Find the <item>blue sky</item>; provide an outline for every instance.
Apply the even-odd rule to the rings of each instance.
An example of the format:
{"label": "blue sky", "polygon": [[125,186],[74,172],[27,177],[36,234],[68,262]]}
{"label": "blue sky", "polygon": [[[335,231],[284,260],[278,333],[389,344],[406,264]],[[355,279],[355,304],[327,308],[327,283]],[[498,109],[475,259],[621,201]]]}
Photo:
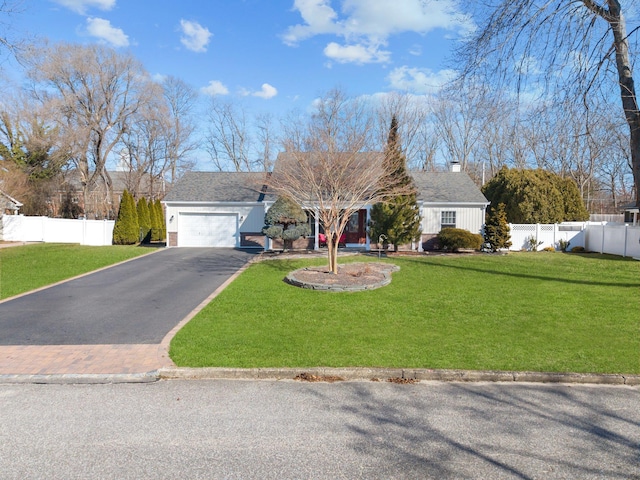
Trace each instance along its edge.
{"label": "blue sky", "polygon": [[417,94],[429,93],[452,75],[445,60],[461,35],[473,28],[473,24],[457,10],[455,0],[71,0],[23,0],[24,11],[11,19],[15,32],[56,41],[86,44],[102,43],[136,56],[153,76],[173,75],[184,80],[203,94],[203,104],[208,94],[241,103],[256,113],[267,112],[277,115],[295,109],[306,109],[316,97],[334,87],[342,87],[349,95],[371,95],[382,92],[399,91]]}

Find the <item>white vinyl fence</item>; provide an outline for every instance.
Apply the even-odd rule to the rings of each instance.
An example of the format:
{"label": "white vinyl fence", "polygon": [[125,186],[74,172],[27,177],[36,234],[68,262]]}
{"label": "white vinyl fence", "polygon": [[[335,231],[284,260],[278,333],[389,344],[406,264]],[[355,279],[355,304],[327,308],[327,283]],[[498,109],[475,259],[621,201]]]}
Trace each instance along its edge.
{"label": "white vinyl fence", "polygon": [[103,220],[65,219],[16,215],[2,215],[0,219],[0,240],[22,242],[70,243],[97,246],[111,245],[115,220]]}
{"label": "white vinyl fence", "polygon": [[530,245],[529,238],[533,238],[535,242],[541,244],[536,248],[540,250],[549,246],[559,249],[559,240],[570,241],[569,249],[578,246],[582,246],[588,251],[640,258],[640,227],[621,224],[613,224],[572,222],[559,224],[510,224],[512,245],[510,249],[515,250],[529,249]]}

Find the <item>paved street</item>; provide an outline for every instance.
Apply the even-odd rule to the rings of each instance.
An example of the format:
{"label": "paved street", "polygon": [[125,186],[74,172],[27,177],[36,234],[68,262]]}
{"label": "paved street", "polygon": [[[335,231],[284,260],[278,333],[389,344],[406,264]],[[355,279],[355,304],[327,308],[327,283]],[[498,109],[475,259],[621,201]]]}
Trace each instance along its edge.
{"label": "paved street", "polygon": [[370,382],[326,383],[303,383],[291,381],[196,381],[191,380],[135,385],[0,385],[0,476],[5,479],[148,478],[276,479],[395,478],[640,479],[640,389],[629,387],[506,384],[424,383],[409,385]]}
{"label": "paved street", "polygon": [[159,344],[169,331],[228,278],[250,259],[251,253],[229,249],[194,248],[190,249],[168,249],[25,296],[0,304],[0,345],[87,345],[110,344]]}

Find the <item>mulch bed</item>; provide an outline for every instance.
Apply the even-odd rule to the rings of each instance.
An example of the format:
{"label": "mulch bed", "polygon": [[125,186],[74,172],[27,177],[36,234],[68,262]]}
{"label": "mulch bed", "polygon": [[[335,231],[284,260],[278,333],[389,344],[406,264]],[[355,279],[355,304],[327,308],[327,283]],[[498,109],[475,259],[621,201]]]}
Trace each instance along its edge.
{"label": "mulch bed", "polygon": [[384,263],[367,262],[365,263],[355,263],[339,264],[337,275],[330,272],[327,266],[313,267],[308,267],[297,270],[290,275],[298,282],[310,285],[321,285],[329,287],[374,287],[387,280],[392,272],[398,270],[397,266]]}

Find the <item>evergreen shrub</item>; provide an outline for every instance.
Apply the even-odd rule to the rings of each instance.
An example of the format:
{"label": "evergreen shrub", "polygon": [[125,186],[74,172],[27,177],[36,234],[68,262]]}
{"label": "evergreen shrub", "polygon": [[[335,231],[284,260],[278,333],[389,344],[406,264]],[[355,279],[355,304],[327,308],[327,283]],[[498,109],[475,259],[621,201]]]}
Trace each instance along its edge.
{"label": "evergreen shrub", "polygon": [[481,235],[472,233],[465,229],[451,228],[445,228],[440,231],[437,237],[438,242],[441,248],[446,250],[457,251],[460,249],[468,249],[479,250],[483,242],[483,238]]}
{"label": "evergreen shrub", "polygon": [[135,201],[129,192],[125,190],[122,195],[118,215],[114,226],[113,235],[113,244],[118,245],[130,245],[138,243],[139,239],[139,228],[137,212]]}

